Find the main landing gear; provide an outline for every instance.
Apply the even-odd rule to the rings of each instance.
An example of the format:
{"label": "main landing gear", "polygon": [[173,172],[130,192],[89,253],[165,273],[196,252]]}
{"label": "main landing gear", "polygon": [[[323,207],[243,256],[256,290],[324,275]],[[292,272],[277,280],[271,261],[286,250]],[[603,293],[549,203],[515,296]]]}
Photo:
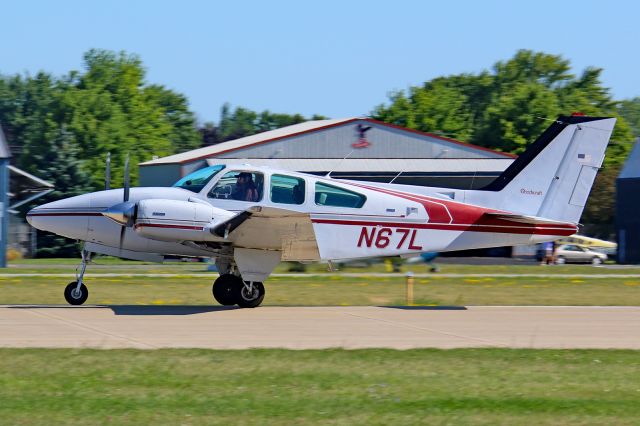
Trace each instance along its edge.
{"label": "main landing gear", "polygon": [[81,253],[82,258],[79,274],[76,269],[76,281],[69,283],[64,290],[64,297],[67,302],[72,305],[82,305],[88,298],[88,289],[83,283],[83,279],[87,264],[90,260],[90,253],[83,249]]}
{"label": "main landing gear", "polygon": [[247,281],[243,281],[241,277],[231,274],[223,274],[215,280],[212,289],[213,296],[218,303],[225,306],[237,305],[242,308],[255,308],[261,304],[265,295],[265,289],[262,282]]}

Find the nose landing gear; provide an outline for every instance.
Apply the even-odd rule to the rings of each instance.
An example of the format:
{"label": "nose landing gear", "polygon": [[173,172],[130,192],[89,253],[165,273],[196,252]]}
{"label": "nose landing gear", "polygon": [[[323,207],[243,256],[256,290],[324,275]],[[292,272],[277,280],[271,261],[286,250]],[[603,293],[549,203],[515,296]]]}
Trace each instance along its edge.
{"label": "nose landing gear", "polygon": [[253,308],[259,306],[264,299],[265,293],[263,282],[243,281],[241,277],[228,273],[222,275],[215,280],[212,289],[213,295],[216,301],[222,305],[226,306],[237,305],[242,308]]}
{"label": "nose landing gear", "polygon": [[84,285],[83,280],[87,265],[90,261],[90,253],[83,249],[81,252],[82,261],[79,267],[80,271],[76,270],[76,281],[70,283],[65,287],[64,294],[65,300],[72,305],[82,305],[88,298],[89,293],[87,287]]}

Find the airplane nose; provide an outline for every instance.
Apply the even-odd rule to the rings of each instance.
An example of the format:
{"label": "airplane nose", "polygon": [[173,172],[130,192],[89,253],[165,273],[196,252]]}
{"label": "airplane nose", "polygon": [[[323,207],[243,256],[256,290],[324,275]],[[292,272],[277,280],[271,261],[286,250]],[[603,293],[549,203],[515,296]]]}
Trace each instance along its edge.
{"label": "airplane nose", "polygon": [[85,194],[78,196],[69,198],[45,204],[30,210],[27,214],[26,218],[28,223],[32,226],[40,230],[49,231],[69,238],[78,239],[85,239],[88,231],[88,225],[89,217],[94,214],[91,208],[91,194]]}
{"label": "airplane nose", "polygon": [[27,221],[30,225],[35,227],[35,226],[32,222],[32,216],[33,218],[34,214],[37,214],[38,209],[36,206],[36,208],[29,210],[26,215],[26,219]]}

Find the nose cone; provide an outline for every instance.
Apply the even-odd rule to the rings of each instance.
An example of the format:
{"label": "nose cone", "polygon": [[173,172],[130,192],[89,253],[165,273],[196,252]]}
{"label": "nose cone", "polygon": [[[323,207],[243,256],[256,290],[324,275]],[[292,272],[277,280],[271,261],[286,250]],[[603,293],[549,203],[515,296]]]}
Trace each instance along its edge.
{"label": "nose cone", "polygon": [[128,226],[132,226],[135,212],[136,204],[132,202],[123,202],[110,207],[103,212],[102,214],[112,220],[121,225]]}
{"label": "nose cone", "polygon": [[85,239],[87,234],[89,217],[95,215],[101,215],[95,208],[91,208],[91,193],[69,198],[45,204],[30,210],[27,214],[27,220],[29,224],[38,229],[52,232],[69,238],[78,239]]}

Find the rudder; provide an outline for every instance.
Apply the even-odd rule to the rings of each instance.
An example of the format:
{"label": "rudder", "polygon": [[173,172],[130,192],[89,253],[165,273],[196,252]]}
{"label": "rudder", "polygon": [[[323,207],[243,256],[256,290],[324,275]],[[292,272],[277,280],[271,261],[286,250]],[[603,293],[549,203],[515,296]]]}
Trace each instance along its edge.
{"label": "rudder", "polygon": [[616,118],[575,116],[561,116],[521,155],[492,183],[479,191],[491,191],[499,193],[494,207],[505,210],[565,222],[578,223],[596,175],[603,162],[607,145],[615,124]]}

